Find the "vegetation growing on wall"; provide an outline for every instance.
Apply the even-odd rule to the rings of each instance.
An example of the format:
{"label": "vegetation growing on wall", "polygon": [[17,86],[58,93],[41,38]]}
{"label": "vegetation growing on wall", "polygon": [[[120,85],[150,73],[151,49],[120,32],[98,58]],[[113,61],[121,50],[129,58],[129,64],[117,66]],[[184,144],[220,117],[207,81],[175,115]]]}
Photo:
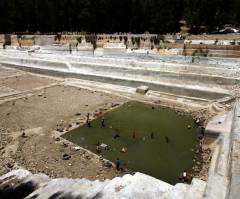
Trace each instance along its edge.
{"label": "vegetation growing on wall", "polygon": [[82,43],[82,37],[77,37],[77,41],[78,43]]}
{"label": "vegetation growing on wall", "polygon": [[140,48],[141,42],[140,37],[135,37],[135,41],[137,45],[138,48]]}
{"label": "vegetation growing on wall", "polygon": [[59,34],[59,33],[55,35],[54,40],[60,42],[62,37],[61,34]]}
{"label": "vegetation growing on wall", "polygon": [[85,38],[86,42],[91,43],[93,47],[93,55],[94,53],[94,52],[97,47],[97,36],[94,34],[89,34],[85,35]]}
{"label": "vegetation growing on wall", "polygon": [[7,34],[4,35],[4,41],[3,46],[4,50],[7,45],[11,45],[11,35]]}

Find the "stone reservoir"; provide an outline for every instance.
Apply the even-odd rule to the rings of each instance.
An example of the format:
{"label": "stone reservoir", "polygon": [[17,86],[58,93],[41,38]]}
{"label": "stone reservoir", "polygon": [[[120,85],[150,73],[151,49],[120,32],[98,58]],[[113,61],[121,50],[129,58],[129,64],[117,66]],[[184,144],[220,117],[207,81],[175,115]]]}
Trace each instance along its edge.
{"label": "stone reservoir", "polygon": [[[96,153],[96,145],[106,144],[109,148],[107,149],[102,148],[100,154],[105,158],[114,162],[119,158],[123,167],[133,172],[139,172],[147,174],[172,184],[179,182],[179,178],[184,170],[191,172],[193,164],[193,160],[195,156],[195,152],[198,148],[198,129],[193,120],[189,117],[179,115],[175,112],[168,109],[162,109],[158,107],[135,102],[125,104],[120,107],[110,111],[91,122],[91,127],[88,127],[87,124],[70,132],[65,134],[63,137],[95,153]],[[103,119],[104,117],[104,127],[101,125]],[[121,150],[126,149],[126,151]]]}
{"label": "stone reservoir", "polygon": [[[17,194],[22,185],[33,185],[23,197],[30,198],[46,198],[66,195],[70,198],[132,198],[166,198],[173,199],[206,198],[213,199],[238,198],[239,194],[240,159],[239,154],[239,123],[240,66],[238,47],[234,47],[234,57],[231,50],[228,57],[218,50],[225,46],[207,46],[217,52],[205,57],[198,56],[193,58],[190,53],[182,56],[182,50],[176,46],[172,49],[143,49],[127,48],[122,44],[106,44],[94,50],[90,43],[81,43],[69,53],[67,43],[54,43],[54,36],[46,36],[47,42],[34,46],[5,46],[6,49],[0,49],[0,168],[1,174],[7,174],[0,177],[0,197],[8,191]],[[205,135],[199,161],[194,153],[198,151],[199,143],[198,137],[200,129],[195,123],[205,128]],[[178,179],[183,170],[187,170],[190,179],[189,183],[181,183]],[[116,157],[120,159],[125,172],[117,171],[115,166]],[[91,128],[85,125],[89,113]],[[102,152],[96,156],[97,143]],[[105,166],[109,159],[112,167]],[[44,40],[44,36],[39,36],[39,40]],[[103,148],[109,145],[109,151]],[[104,118],[104,127],[101,126]]]}

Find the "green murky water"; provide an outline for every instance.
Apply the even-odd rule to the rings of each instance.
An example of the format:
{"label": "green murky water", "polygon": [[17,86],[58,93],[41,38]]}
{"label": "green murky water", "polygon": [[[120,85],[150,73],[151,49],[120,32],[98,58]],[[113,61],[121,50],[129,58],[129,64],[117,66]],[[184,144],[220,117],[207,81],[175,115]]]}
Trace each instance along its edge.
{"label": "green murky water", "polygon": [[[98,118],[91,122],[92,127],[83,126],[63,135],[63,137],[73,142],[94,152],[96,152],[96,143],[104,143],[110,146],[110,150],[102,150],[101,155],[105,158],[114,162],[119,158],[123,167],[135,172],[141,172],[150,175],[167,182],[173,184],[177,183],[179,175],[185,170],[190,171],[193,164],[192,159],[194,155],[194,150],[197,144],[197,127],[191,117],[180,116],[173,111],[168,109],[164,109],[155,106],[153,110],[152,106],[136,102],[129,102],[120,107],[113,110]],[[126,153],[119,152],[123,147],[128,148]],[[105,119],[105,127],[102,127],[101,123],[103,116]],[[114,139],[114,135],[119,134],[119,138]],[[186,128],[189,124],[193,127],[190,129]],[[151,135],[153,131],[154,138],[152,140]],[[133,132],[135,132],[135,140],[133,137]],[[167,144],[166,137],[170,140]]]}

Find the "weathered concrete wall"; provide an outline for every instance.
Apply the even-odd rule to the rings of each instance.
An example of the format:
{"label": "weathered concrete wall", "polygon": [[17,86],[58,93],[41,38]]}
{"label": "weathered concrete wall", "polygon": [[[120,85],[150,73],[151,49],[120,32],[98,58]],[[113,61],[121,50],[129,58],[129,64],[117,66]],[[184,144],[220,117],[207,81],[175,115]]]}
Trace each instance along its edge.
{"label": "weathered concrete wall", "polygon": [[[207,198],[211,199],[226,198],[227,196],[229,180],[229,167],[230,159],[231,137],[231,131],[233,123],[233,119],[234,115],[233,111],[230,111],[225,117],[224,119],[220,117],[215,117],[211,123],[209,124],[217,123],[217,125],[215,125],[216,129],[219,134],[219,136],[215,150],[212,158],[211,165],[209,172],[209,176],[204,197]],[[209,126],[207,126],[206,130],[208,131],[209,130]]]}
{"label": "weathered concrete wall", "polygon": [[239,198],[240,192],[240,100],[238,100],[236,105],[235,108],[235,114],[233,119],[233,123],[231,141],[232,146],[231,151],[231,158],[230,173],[229,177],[230,179],[230,183],[229,198],[232,199]]}
{"label": "weathered concrete wall", "polygon": [[[61,57],[52,57],[47,55],[43,56],[36,56],[33,54],[30,55],[22,53],[18,55],[9,53],[9,55],[2,55],[0,62],[5,64],[9,64],[34,68],[64,72],[70,74],[77,74],[82,79],[90,80],[133,87],[137,87],[142,85],[146,85],[152,90],[168,93],[181,96],[187,96],[204,99],[213,100],[228,96],[233,94],[232,92],[222,88],[218,85],[235,85],[239,83],[239,78],[230,76],[235,73],[237,72],[234,70],[227,70],[223,68],[213,67],[210,68],[197,65],[164,63],[165,62],[141,61],[137,61],[126,59],[117,59],[94,57],[71,57],[71,59]],[[226,73],[226,78],[221,74]],[[229,73],[230,77],[227,77],[228,71]],[[211,69],[211,73],[209,73],[209,69]],[[75,61],[70,61],[75,58]],[[219,76],[215,76],[218,74],[219,72]]]}
{"label": "weathered concrete wall", "polygon": [[220,115],[214,118],[209,124],[206,129],[208,131],[217,133],[218,131],[219,135],[218,142],[213,155],[211,163],[211,167],[209,171],[209,177],[204,195],[204,198],[214,199],[225,198],[229,198],[234,199],[239,198],[240,182],[239,184],[240,174],[240,155],[239,157],[240,149],[239,145],[240,141],[240,102],[237,98],[234,108],[228,114],[224,114],[220,113]]}

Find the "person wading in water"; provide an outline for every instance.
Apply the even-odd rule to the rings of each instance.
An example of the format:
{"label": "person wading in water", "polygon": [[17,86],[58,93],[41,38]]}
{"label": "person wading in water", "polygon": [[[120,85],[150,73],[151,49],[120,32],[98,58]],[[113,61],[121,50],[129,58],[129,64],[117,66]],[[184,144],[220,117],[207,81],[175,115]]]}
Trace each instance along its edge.
{"label": "person wading in water", "polygon": [[105,127],[105,120],[106,119],[102,118],[101,125],[103,127]]}
{"label": "person wading in water", "polygon": [[150,136],[152,140],[153,138],[154,140],[154,133],[152,132]]}
{"label": "person wading in water", "polygon": [[169,143],[169,139],[170,138],[166,137],[165,138],[166,143]]}
{"label": "person wading in water", "polygon": [[114,135],[113,134],[113,139],[116,139],[120,137],[118,129],[116,129]]}
{"label": "person wading in water", "polygon": [[136,134],[137,133],[133,132],[132,137],[132,139],[136,139]]}
{"label": "person wading in water", "polygon": [[119,172],[120,168],[120,161],[118,157],[116,160],[116,168]]}
{"label": "person wading in water", "polygon": [[89,114],[88,112],[86,117],[87,117],[86,123],[88,127],[91,127],[91,124],[89,118]]}

